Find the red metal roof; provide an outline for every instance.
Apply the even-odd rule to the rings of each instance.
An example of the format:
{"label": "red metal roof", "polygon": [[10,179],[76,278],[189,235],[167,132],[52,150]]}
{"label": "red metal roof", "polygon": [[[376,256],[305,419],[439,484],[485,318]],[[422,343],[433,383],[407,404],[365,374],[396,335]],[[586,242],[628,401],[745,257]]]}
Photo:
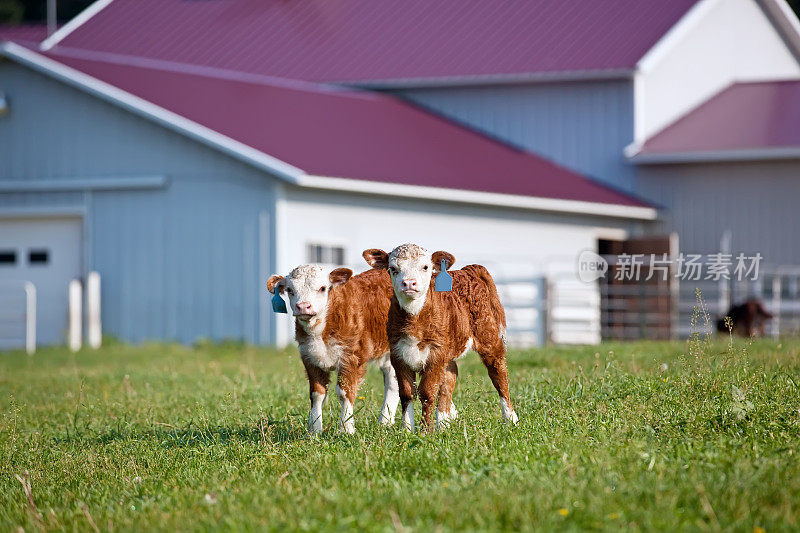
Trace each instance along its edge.
{"label": "red metal roof", "polygon": [[47,29],[46,25],[40,24],[32,25],[6,26],[0,26],[0,41],[11,41],[28,47],[37,45],[47,37]]}
{"label": "red metal roof", "polygon": [[537,73],[632,69],[640,58],[680,19],[697,0],[403,0],[194,0],[115,0],[61,42],[61,46],[303,80],[349,82],[375,80],[402,80],[459,77],[514,76]]}
{"label": "red metal roof", "polygon": [[337,88],[302,82],[269,83],[244,76],[240,79],[84,60],[49,54],[51,58],[209,128],[314,175],[391,183],[636,206],[649,205],[537,156],[491,139],[387,95]]}
{"label": "red metal roof", "polygon": [[800,146],[800,81],[771,81],[735,84],[705,102],[646,141],[640,153],[650,155],[672,153],[712,152]]}

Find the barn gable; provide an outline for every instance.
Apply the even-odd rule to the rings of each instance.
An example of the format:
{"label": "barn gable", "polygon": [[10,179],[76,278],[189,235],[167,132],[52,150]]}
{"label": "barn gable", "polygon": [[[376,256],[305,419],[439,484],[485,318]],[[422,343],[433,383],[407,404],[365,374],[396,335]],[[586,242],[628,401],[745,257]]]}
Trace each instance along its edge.
{"label": "barn gable", "polygon": [[782,0],[701,0],[638,62],[634,79],[635,120],[634,125],[634,143],[628,151],[632,153],[648,138],[716,93],[733,83],[782,79],[800,79],[800,24]]}

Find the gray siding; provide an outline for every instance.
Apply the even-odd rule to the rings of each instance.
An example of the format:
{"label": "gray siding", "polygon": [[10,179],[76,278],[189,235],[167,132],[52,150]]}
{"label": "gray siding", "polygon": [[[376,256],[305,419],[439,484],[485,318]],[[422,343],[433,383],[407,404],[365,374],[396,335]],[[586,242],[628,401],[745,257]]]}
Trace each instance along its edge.
{"label": "gray siding", "polygon": [[84,210],[85,271],[98,270],[103,279],[102,312],[105,332],[128,341],[169,338],[188,343],[201,337],[242,339],[252,342],[269,342],[275,337],[270,315],[261,316],[258,309],[265,304],[263,273],[274,268],[272,254],[275,182],[270,176],[133,114],[11,62],[0,64],[0,88],[11,100],[11,114],[0,119],[0,180],[45,180],[166,176],[167,187],[144,190],[69,191],[61,192],[19,192],[0,194],[0,214],[26,208],[42,212],[68,206]]}
{"label": "gray siding", "polygon": [[732,163],[647,166],[638,168],[639,194],[665,206],[667,210],[659,229],[679,232],[681,250],[690,253],[718,253],[723,232],[728,229],[732,232],[732,250],[736,253],[762,253],[764,264],[778,265],[785,264],[800,265],[800,244],[795,231],[800,227],[800,211],[797,206],[800,201],[800,161]]}
{"label": "gray siding", "polygon": [[633,191],[633,170],[623,157],[623,148],[633,141],[633,100],[632,85],[629,79],[585,82],[546,83],[510,86],[455,87],[396,91],[396,94],[472,127],[541,155],[572,169],[627,191]]}

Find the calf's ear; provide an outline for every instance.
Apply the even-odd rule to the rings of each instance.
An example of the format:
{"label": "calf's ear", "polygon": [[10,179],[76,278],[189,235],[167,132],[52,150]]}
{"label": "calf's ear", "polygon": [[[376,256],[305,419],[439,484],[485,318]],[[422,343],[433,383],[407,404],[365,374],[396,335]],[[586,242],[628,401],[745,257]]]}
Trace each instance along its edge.
{"label": "calf's ear", "polygon": [[276,288],[282,295],[285,283],[283,276],[276,275],[272,275],[267,282],[267,288],[271,294],[275,294]]}
{"label": "calf's ear", "polygon": [[342,268],[337,268],[331,272],[329,276],[329,280],[332,285],[337,285],[345,283],[353,275],[353,271],[348,268],[340,267]]}
{"label": "calf's ear", "polygon": [[442,261],[446,262],[445,263],[445,269],[449,269],[454,264],[455,260],[454,256],[448,252],[442,251],[435,251],[432,256],[432,261],[434,272],[439,272],[441,269]]}
{"label": "calf's ear", "polygon": [[372,268],[379,269],[388,269],[388,260],[389,256],[388,253],[380,249],[368,249],[363,252],[362,255],[366,261]]}

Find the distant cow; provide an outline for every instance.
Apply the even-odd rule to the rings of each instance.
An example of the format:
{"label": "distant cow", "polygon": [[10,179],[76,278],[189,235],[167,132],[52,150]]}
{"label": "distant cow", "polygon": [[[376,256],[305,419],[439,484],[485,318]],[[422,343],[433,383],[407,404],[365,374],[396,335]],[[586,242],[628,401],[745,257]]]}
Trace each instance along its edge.
{"label": "distant cow", "polygon": [[458,373],[456,360],[472,348],[478,352],[500,397],[504,418],[515,424],[518,419],[510,399],[505,344],[505,315],[492,278],[484,266],[470,265],[452,272],[452,291],[436,292],[431,283],[433,274],[439,272],[442,260],[448,268],[456,261],[452,254],[440,251],[430,254],[422,247],[412,244],[405,244],[394,249],[390,254],[378,249],[367,250],[362,254],[373,268],[389,270],[394,292],[388,318],[388,336],[391,349],[391,359],[397,375],[405,426],[412,431],[414,427],[413,399],[416,391],[416,374],[420,372],[419,395],[422,406],[422,423],[426,430],[432,427],[432,410],[438,398],[437,425],[448,423],[456,414],[452,406],[452,397]]}
{"label": "distant cow", "polygon": [[774,316],[765,309],[762,303],[756,299],[750,299],[741,304],[731,306],[727,314],[718,320],[717,325],[718,332],[729,333],[729,326],[726,322],[726,318],[730,318],[730,331],[738,335],[745,337],[759,337],[764,335],[766,322]]}
{"label": "distant cow", "polygon": [[266,284],[271,293],[287,294],[295,321],[295,335],[309,382],[311,407],[308,425],[309,434],[314,434],[322,430],[322,408],[327,392],[331,371],[338,371],[336,391],[341,403],[340,427],[347,433],[354,433],[353,407],[359,386],[365,375],[365,363],[377,361],[384,375],[385,394],[381,415],[381,424],[393,424],[399,399],[394,369],[390,361],[386,324],[392,291],[389,276],[385,271],[372,270],[353,276],[350,269],[338,268],[330,272],[318,265],[302,265],[292,270],[287,277],[272,275]]}

